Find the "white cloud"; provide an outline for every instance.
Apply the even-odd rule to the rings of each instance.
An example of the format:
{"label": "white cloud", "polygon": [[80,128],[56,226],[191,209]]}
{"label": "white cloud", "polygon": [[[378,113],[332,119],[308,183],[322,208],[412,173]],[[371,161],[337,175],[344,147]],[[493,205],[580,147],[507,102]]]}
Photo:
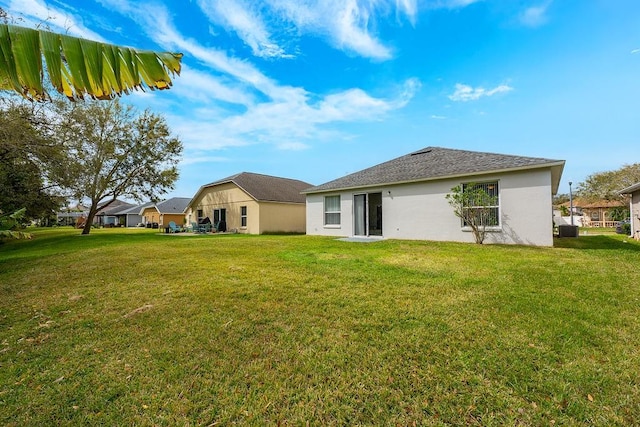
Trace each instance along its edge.
{"label": "white cloud", "polygon": [[548,21],[547,11],[552,2],[553,1],[549,0],[539,5],[530,7],[526,9],[520,14],[519,18],[520,24],[530,27],[538,27],[544,24]]}
{"label": "white cloud", "polygon": [[292,23],[299,31],[322,37],[328,41],[333,47],[365,57],[377,60],[386,60],[391,58],[393,53],[391,49],[383,44],[378,38],[375,31],[378,20],[386,17],[389,12],[395,10],[396,18],[405,17],[413,24],[417,12],[417,0],[370,0],[365,2],[356,0],[267,0],[274,11],[282,15],[285,20]]}
{"label": "white cloud", "polygon": [[453,94],[449,95],[449,99],[453,101],[460,101],[465,102],[479,99],[482,97],[492,96],[499,93],[505,93],[513,90],[513,88],[505,84],[500,85],[492,89],[487,90],[487,89],[480,87],[474,88],[468,85],[458,83],[455,86],[455,90]]}
{"label": "white cloud", "polygon": [[184,166],[196,164],[201,163],[217,163],[228,162],[229,160],[228,158],[220,156],[208,156],[201,153],[185,153],[185,155],[180,162],[181,165]]}
{"label": "white cloud", "polygon": [[192,101],[209,102],[216,100],[222,101],[233,104],[245,105],[246,106],[253,104],[254,100],[250,93],[242,86],[221,77],[212,75],[193,68],[183,63],[179,84],[175,84],[171,91],[180,97],[188,99]]}
{"label": "white cloud", "polygon": [[638,48],[631,50],[631,52],[629,53],[633,54],[640,53],[640,48]]}
{"label": "white cloud", "polygon": [[264,21],[256,11],[252,10],[249,4],[243,1],[237,0],[198,0],[198,5],[205,15],[213,22],[223,27],[229,31],[233,31],[251,48],[254,55],[259,57],[272,58],[291,58],[292,54],[287,54],[283,48],[273,41]]}
{"label": "white cloud", "polygon": [[445,116],[437,115],[433,114],[435,115],[431,115],[430,118],[436,120],[443,120],[448,118]]}

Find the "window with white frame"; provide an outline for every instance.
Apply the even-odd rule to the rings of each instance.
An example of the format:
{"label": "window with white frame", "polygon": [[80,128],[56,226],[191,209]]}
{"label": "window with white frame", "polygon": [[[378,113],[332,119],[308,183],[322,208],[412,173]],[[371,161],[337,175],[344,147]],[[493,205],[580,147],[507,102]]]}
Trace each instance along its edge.
{"label": "window with white frame", "polygon": [[334,196],[325,196],[324,201],[324,224],[330,226],[334,226],[341,224],[340,195],[336,195]]}
{"label": "window with white frame", "polygon": [[[477,225],[487,227],[500,227],[499,185],[497,181],[480,183],[466,183],[462,185],[463,193],[467,194],[465,201],[467,205],[465,208],[471,212],[468,217],[473,218]],[[463,220],[463,226],[469,226],[466,220]]]}
{"label": "window with white frame", "polygon": [[241,227],[246,227],[247,225],[247,206],[242,206],[240,207],[241,213]]}

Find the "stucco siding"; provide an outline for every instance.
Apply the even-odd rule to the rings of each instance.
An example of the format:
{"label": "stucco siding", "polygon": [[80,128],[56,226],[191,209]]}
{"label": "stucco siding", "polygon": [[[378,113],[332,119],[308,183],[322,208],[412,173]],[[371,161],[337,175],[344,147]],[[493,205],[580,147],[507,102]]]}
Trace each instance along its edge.
{"label": "stucco siding", "polygon": [[[353,210],[354,195],[366,193],[382,193],[382,238],[470,242],[474,242],[473,234],[469,231],[463,230],[460,219],[453,214],[453,209],[445,198],[452,188],[464,182],[498,181],[499,185],[501,230],[488,233],[485,243],[524,244],[542,246],[553,246],[553,236],[551,182],[551,173],[548,168],[530,171],[414,183],[328,193],[311,194],[307,195],[307,234],[314,235],[341,236],[352,236],[354,227]],[[324,226],[324,196],[337,194],[341,195],[341,224],[337,226]]]}
{"label": "stucco siding", "polygon": [[160,215],[156,208],[155,207],[151,207],[143,210],[142,216],[144,219],[143,223],[144,222],[145,224],[152,223],[159,223],[160,221]]}
{"label": "stucco siding", "polygon": [[185,215],[183,214],[161,214],[160,217],[160,226],[163,227],[167,227],[172,220],[178,227],[182,227],[185,223]]}
{"label": "stucco siding", "polygon": [[289,204],[285,203],[276,203],[262,202],[260,205],[260,234],[267,232],[275,232],[304,233],[306,230],[306,210],[304,204],[293,203]]}

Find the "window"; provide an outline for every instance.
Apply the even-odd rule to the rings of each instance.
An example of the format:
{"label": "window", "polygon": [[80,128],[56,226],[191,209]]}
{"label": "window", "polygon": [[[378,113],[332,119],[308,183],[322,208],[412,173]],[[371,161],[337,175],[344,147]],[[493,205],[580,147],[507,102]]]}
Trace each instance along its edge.
{"label": "window", "polygon": [[240,207],[241,213],[241,227],[246,227],[247,225],[247,206],[242,206]]}
{"label": "window", "polygon": [[197,220],[198,222],[202,219],[204,215],[203,216],[203,211],[202,209],[198,209],[197,212]]}
{"label": "window", "polygon": [[340,195],[334,196],[325,196],[324,205],[324,221],[325,225],[340,225],[341,221],[340,214]]}
{"label": "window", "polygon": [[463,184],[462,189],[467,196],[465,199],[466,206],[465,208],[468,212],[463,221],[463,226],[469,226],[472,220],[477,226],[496,227],[500,226],[499,199],[499,189],[497,180],[492,182]]}

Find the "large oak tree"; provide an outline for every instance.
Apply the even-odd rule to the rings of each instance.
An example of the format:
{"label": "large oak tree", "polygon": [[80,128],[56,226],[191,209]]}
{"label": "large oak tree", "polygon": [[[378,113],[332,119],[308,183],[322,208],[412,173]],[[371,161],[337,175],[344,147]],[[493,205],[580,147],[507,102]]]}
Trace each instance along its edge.
{"label": "large oak tree", "polygon": [[172,135],[163,117],[148,111],[140,112],[115,100],[111,102],[91,102],[66,104],[61,107],[58,135],[64,145],[68,158],[59,174],[65,187],[79,200],[85,198],[90,200],[90,208],[82,234],[88,234],[99,207],[105,208],[120,197],[138,200],[155,200],[172,188],[178,176],[177,166],[182,153],[182,142]]}

